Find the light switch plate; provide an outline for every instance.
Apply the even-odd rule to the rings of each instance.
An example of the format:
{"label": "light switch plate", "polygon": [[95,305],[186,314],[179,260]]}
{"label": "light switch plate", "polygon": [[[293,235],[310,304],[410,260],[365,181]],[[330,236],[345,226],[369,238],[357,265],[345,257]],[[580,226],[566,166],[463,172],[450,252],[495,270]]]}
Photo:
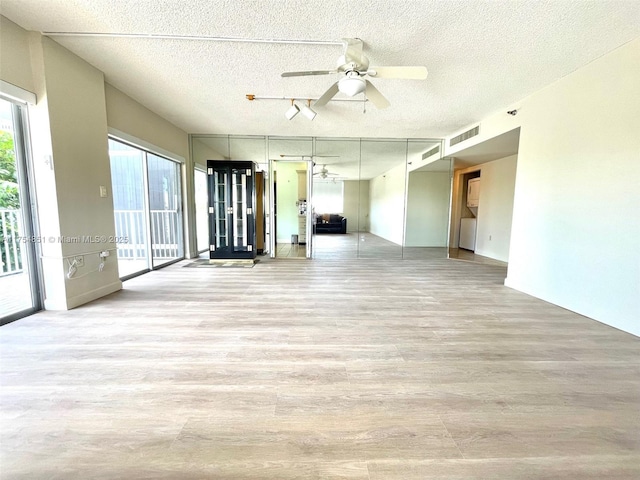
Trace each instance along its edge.
{"label": "light switch plate", "polygon": [[100,197],[105,198],[107,197],[107,190],[106,186],[102,186],[102,184],[99,188],[100,192]]}

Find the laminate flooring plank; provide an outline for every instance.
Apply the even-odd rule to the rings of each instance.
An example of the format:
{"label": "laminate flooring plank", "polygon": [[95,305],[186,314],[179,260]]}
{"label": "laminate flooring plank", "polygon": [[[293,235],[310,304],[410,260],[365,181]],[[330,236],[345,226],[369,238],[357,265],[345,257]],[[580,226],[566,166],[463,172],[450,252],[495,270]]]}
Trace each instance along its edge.
{"label": "laminate flooring plank", "polygon": [[[0,327],[0,479],[351,479],[355,480],[470,479],[640,479],[640,339],[504,286],[505,266],[440,258],[442,252],[411,250],[409,259],[356,259],[325,248],[324,257],[313,261],[261,260],[252,268],[184,268],[188,260],[125,282],[123,290],[68,312],[43,312]],[[331,243],[355,241],[349,248],[366,256],[393,249],[382,240],[358,246],[357,237],[347,235]]]}

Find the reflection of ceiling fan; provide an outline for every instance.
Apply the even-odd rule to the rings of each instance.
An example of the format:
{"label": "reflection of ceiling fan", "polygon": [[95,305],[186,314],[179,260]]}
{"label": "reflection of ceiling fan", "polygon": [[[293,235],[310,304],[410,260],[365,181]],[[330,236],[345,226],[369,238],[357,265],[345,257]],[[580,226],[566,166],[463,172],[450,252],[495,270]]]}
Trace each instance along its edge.
{"label": "reflection of ceiling fan", "polygon": [[354,96],[364,92],[366,96],[378,109],[389,107],[390,103],[366,77],[382,78],[417,79],[422,80],[427,78],[427,68],[422,66],[403,66],[369,67],[369,60],[363,53],[363,41],[357,38],[344,38],[344,54],[338,58],[336,69],[332,70],[289,72],[282,73],[282,77],[287,77],[317,75],[324,75],[338,73],[340,77],[314,104],[314,106],[322,106],[329,102],[339,91],[349,96]]}
{"label": "reflection of ceiling fan", "polygon": [[326,165],[323,165],[321,170],[317,172],[316,172],[312,175],[316,176],[316,175],[323,179],[326,179],[332,177],[336,176],[337,178],[338,174],[330,172],[329,171],[326,167]]}

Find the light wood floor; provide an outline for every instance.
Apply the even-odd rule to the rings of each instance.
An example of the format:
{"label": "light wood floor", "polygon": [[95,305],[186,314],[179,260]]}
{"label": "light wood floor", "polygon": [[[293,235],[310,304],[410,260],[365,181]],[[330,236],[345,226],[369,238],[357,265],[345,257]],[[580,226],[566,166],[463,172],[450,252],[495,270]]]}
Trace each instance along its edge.
{"label": "light wood floor", "polygon": [[350,479],[354,480],[473,479],[640,479],[640,339],[502,286],[505,268],[451,260],[332,260],[294,261],[264,259],[252,268],[182,268],[186,261],[125,282],[125,290],[70,312],[42,312],[0,328],[1,368],[0,479]]}

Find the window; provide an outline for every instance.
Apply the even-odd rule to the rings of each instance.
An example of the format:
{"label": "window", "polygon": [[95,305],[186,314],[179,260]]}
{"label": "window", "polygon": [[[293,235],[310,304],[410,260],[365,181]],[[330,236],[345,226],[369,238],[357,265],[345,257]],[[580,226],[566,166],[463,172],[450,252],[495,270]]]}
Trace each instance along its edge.
{"label": "window", "polygon": [[180,165],[174,161],[117,141],[109,138],[109,150],[111,167],[116,235],[118,239],[118,265],[121,278],[126,278],[184,257],[180,178]]}

